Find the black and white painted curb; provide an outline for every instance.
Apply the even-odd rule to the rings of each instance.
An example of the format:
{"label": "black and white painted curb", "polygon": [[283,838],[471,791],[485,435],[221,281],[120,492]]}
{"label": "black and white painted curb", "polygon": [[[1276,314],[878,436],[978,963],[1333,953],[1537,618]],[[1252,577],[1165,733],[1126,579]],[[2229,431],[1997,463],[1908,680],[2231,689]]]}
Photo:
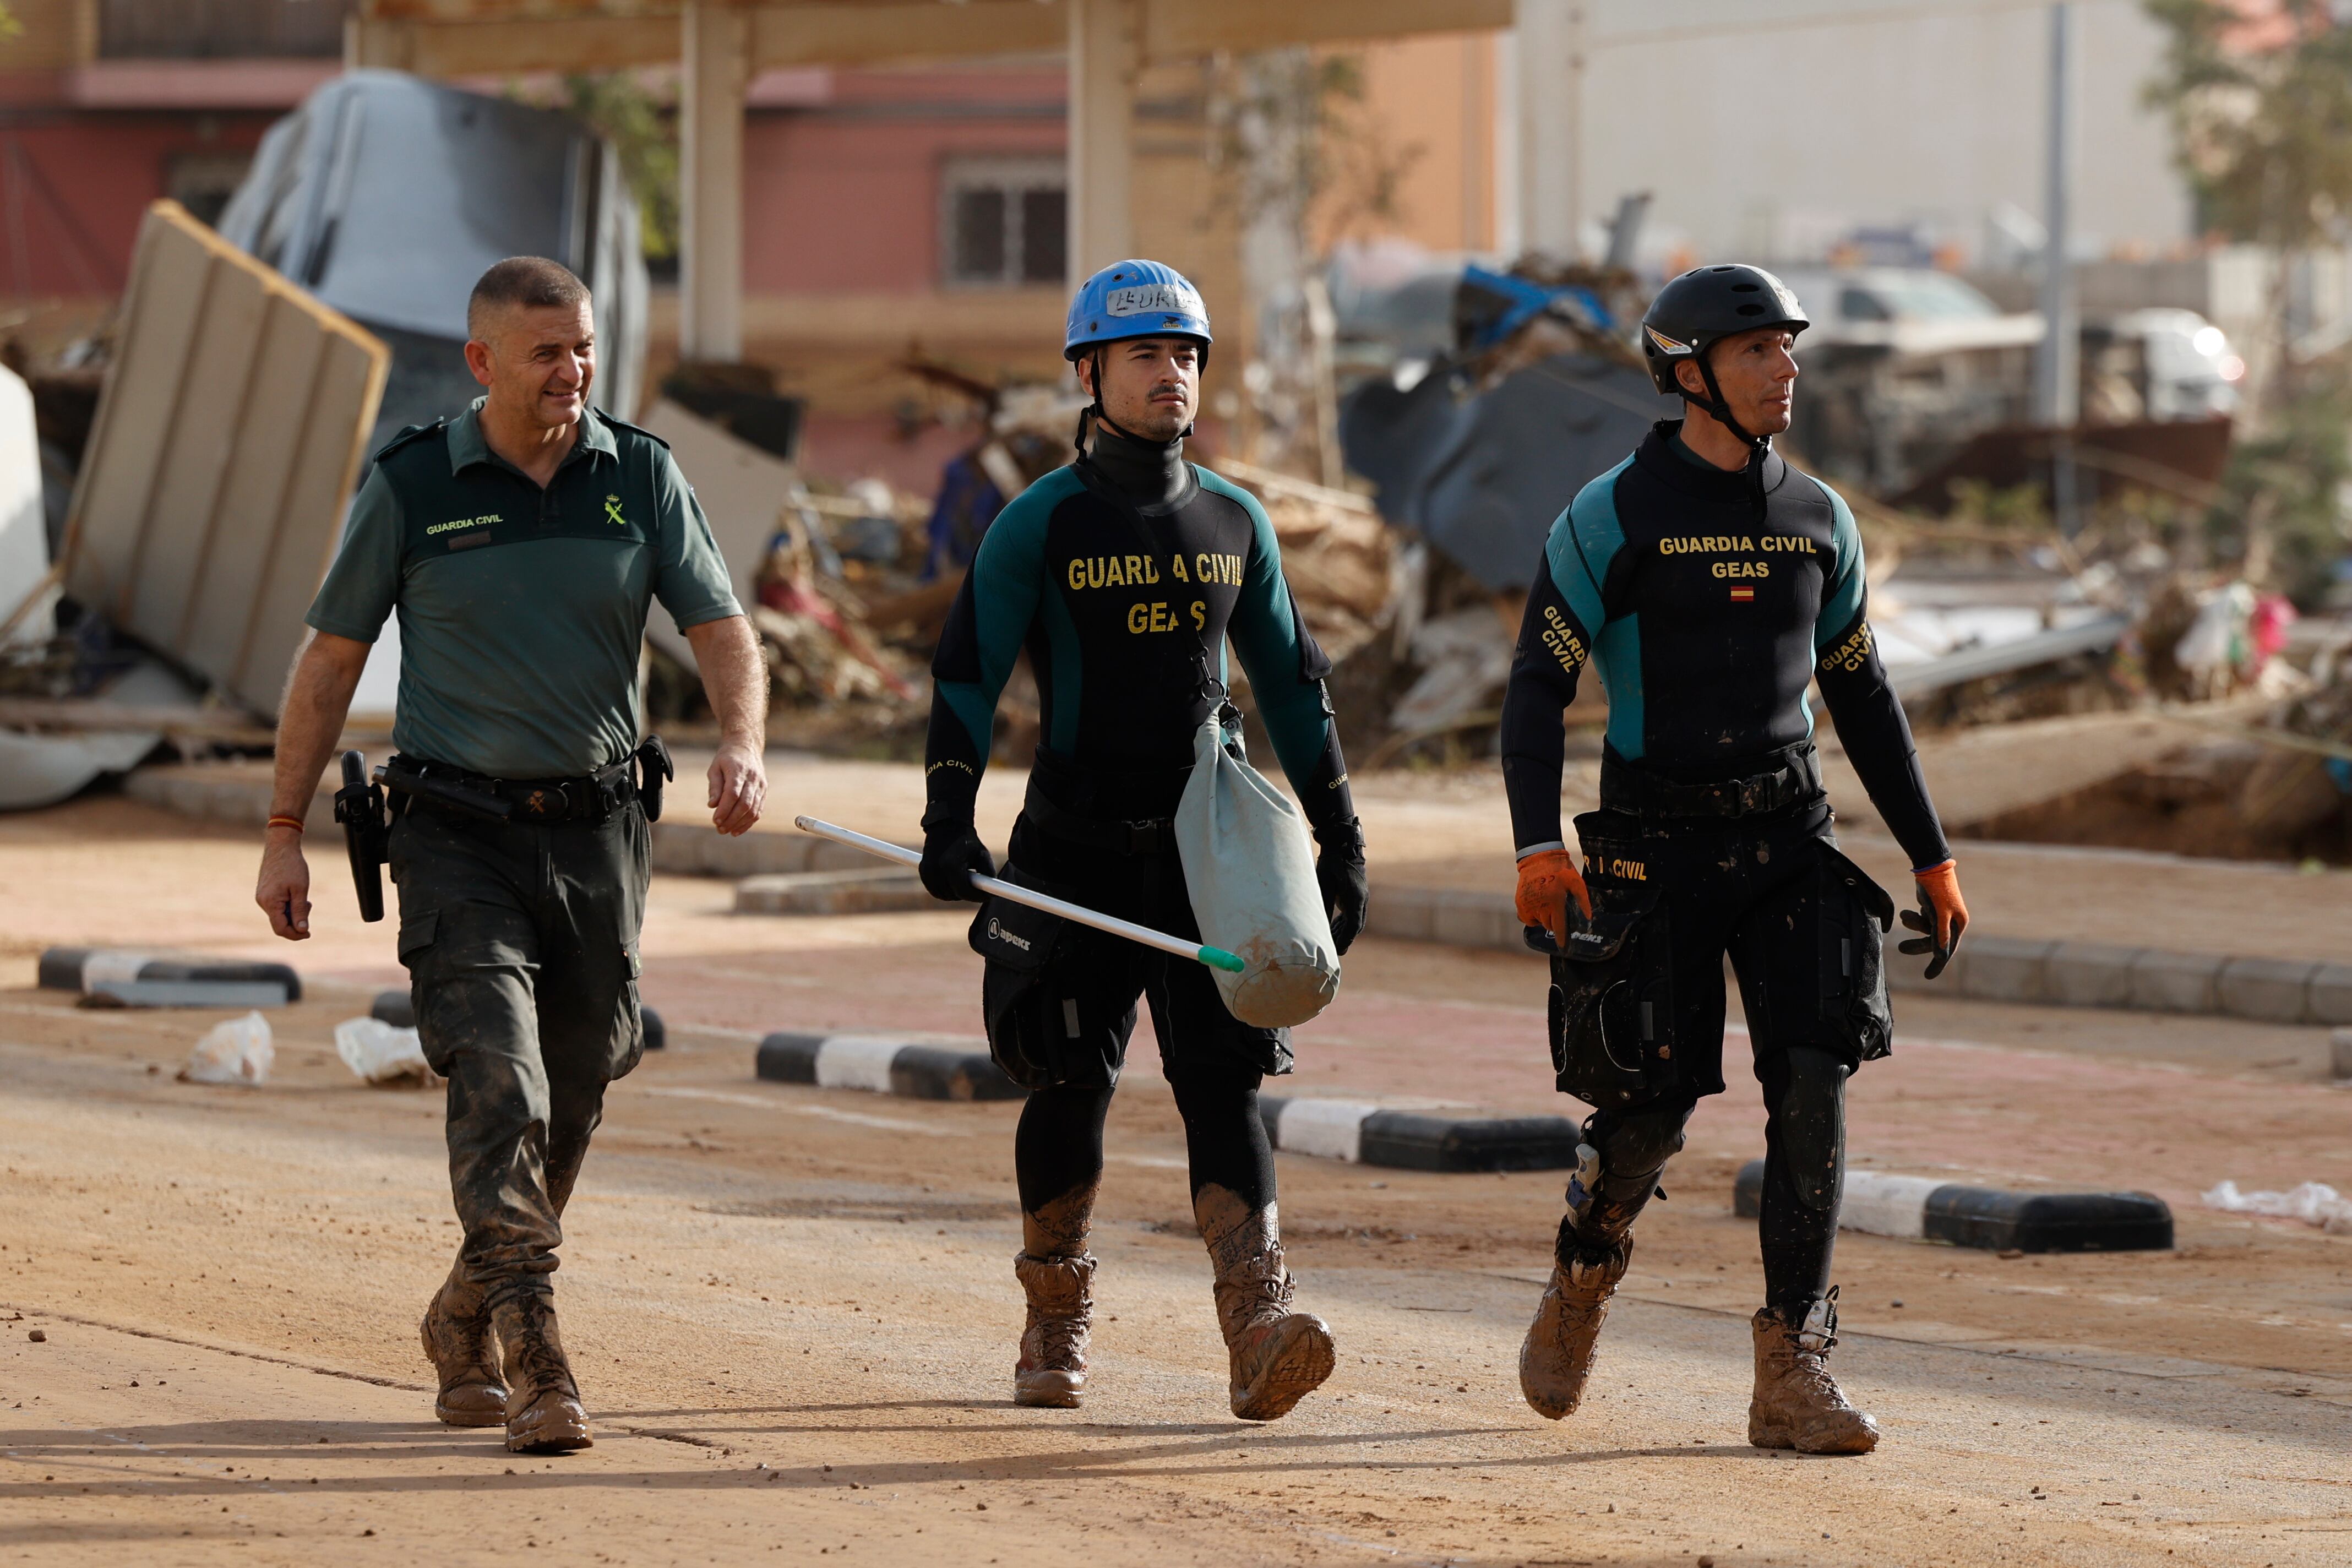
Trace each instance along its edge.
{"label": "black and white painted curb", "polygon": [[[388,990],[377,993],[371,1008],[371,1016],[394,1028],[413,1028],[416,1027],[412,994],[408,990]],[[666,1049],[666,1027],[659,1015],[652,1008],[641,1008],[646,1050]]]}
{"label": "black and white painted curb", "polygon": [[[1957,1246],[2033,1253],[2168,1249],[2174,1246],[2173,1217],[2164,1200],[2147,1193],[2053,1193],[1978,1188],[1926,1178],[1850,1169],[1844,1178],[1839,1220],[1842,1228],[1890,1237],[1943,1242]],[[1759,1213],[1765,1165],[1759,1159],[1743,1166],[1735,1186],[1735,1213],[1751,1218]]]}
{"label": "black and white painted curb", "polygon": [[1404,1110],[1365,1102],[1307,1097],[1262,1097],[1258,1102],[1269,1139],[1277,1150],[1379,1166],[1436,1172],[1486,1172],[1567,1168],[1574,1165],[1580,1125],[1560,1117],[1465,1119],[1437,1112]]}
{"label": "black and white painted curb", "polygon": [[58,947],[44,951],[38,963],[37,984],[42,988],[71,991],[125,1006],[276,1008],[302,998],[301,982],[296,971],[285,963],[239,962],[171,955],[139,950]]}
{"label": "black and white painted curb", "polygon": [[779,1032],[767,1036],[757,1049],[757,1076],[772,1081],[860,1089],[915,1099],[965,1100],[1013,1100],[1027,1092],[1006,1077],[984,1049],[897,1036]]}

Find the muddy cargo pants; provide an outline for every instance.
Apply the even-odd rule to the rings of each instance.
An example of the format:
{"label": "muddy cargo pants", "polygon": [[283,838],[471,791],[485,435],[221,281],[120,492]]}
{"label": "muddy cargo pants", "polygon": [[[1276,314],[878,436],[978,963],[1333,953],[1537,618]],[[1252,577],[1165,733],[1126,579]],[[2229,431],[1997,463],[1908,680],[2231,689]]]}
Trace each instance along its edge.
{"label": "muddy cargo pants", "polygon": [[633,1069],[643,1051],[638,945],[649,876],[650,830],[634,800],[598,823],[494,823],[416,806],[394,819],[388,855],[400,901],[399,958],[411,973],[413,1000],[425,1057],[447,1080],[446,1136],[456,1210],[464,1232],[457,1275],[491,1300],[517,1289],[547,1289],[562,1237],[561,1216],[600,1118],[605,1085]]}

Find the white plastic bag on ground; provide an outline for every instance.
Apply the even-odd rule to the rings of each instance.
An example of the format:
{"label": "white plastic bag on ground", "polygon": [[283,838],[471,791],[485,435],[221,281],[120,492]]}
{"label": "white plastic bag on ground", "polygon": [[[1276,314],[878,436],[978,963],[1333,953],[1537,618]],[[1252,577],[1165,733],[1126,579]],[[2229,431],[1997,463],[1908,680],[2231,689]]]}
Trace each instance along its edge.
{"label": "white plastic bag on ground", "polygon": [[2320,1227],[2333,1235],[2352,1235],[2352,1201],[2344,1200],[2331,1185],[2306,1182],[2285,1193],[2263,1191],[2242,1193],[2233,1181],[2224,1181],[2201,1196],[2205,1205],[2229,1212],[2255,1214],[2269,1217],[2294,1218]]}
{"label": "white plastic bag on ground", "polygon": [[434,1077],[423,1052],[417,1029],[395,1027],[372,1016],[352,1018],[337,1026],[334,1038],[339,1058],[362,1080],[374,1085],[429,1085]]}
{"label": "white plastic bag on ground", "polygon": [[1176,811],[1173,829],[1202,942],[1233,952],[1245,963],[1243,973],[1211,970],[1224,1003],[1237,1019],[1258,1027],[1287,1027],[1318,1016],[1338,993],[1341,968],[1316,875],[1313,850],[1299,810],[1244,759],[1237,734],[1229,738],[1213,714],[1196,731],[1194,766]]}
{"label": "white plastic bag on ground", "polygon": [[177,1074],[182,1082],[257,1086],[266,1082],[274,1063],[274,1044],[270,1025],[259,1011],[218,1024],[199,1039],[186,1066]]}

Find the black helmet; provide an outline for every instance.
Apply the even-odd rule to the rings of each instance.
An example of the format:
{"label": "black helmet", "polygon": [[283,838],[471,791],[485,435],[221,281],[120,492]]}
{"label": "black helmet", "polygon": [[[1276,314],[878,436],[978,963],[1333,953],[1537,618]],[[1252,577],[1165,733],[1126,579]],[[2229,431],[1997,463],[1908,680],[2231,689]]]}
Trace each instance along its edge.
{"label": "black helmet", "polygon": [[[1707,354],[1716,341],[1741,332],[1776,327],[1796,333],[1811,324],[1791,290],[1771,272],[1745,264],[1717,264],[1694,268],[1671,280],[1654,300],[1643,321],[1642,347],[1657,391],[1699,404],[1719,421],[1744,436],[1722,398]],[[1705,400],[1695,396],[1678,383],[1675,368],[1685,362],[1697,363],[1709,395]]]}

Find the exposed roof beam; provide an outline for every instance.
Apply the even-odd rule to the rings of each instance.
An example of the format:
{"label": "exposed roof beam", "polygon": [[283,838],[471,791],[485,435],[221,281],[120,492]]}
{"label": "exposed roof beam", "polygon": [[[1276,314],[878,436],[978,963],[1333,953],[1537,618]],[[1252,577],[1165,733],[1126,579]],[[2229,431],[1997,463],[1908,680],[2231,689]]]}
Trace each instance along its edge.
{"label": "exposed roof beam", "polygon": [[[372,0],[353,29],[353,61],[446,77],[552,70],[594,70],[676,62],[681,50],[678,0]],[[751,5],[755,68],[890,63],[1061,51],[1067,40],[1066,5],[1053,0],[761,0]],[[1215,52],[1509,26],[1514,0],[1148,0],[1143,37],[1147,61],[1183,60]]]}

